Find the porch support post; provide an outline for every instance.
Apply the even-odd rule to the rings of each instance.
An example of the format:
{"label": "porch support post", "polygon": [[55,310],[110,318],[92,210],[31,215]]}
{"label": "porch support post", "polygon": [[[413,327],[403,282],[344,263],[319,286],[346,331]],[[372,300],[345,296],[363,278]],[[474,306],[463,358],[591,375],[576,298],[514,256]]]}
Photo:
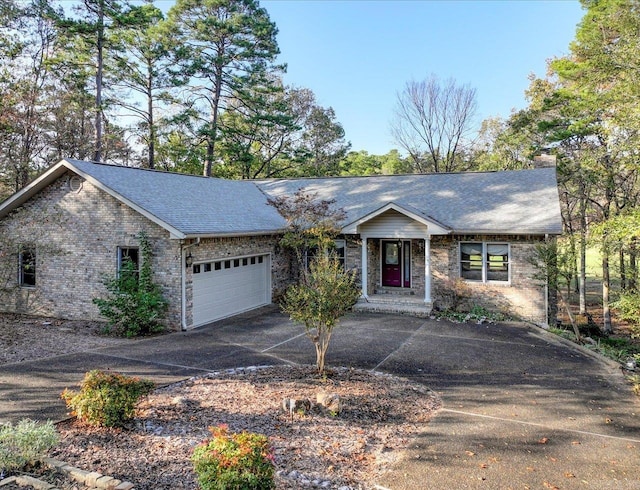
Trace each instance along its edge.
{"label": "porch support post", "polygon": [[368,275],[368,251],[367,246],[368,242],[368,238],[365,234],[361,236],[362,241],[361,260],[361,273],[362,295],[363,298],[368,299],[368,283],[367,279]]}
{"label": "porch support post", "polygon": [[430,304],[432,303],[431,292],[431,269],[430,246],[430,236],[428,233],[425,237],[425,283],[425,295],[424,302]]}

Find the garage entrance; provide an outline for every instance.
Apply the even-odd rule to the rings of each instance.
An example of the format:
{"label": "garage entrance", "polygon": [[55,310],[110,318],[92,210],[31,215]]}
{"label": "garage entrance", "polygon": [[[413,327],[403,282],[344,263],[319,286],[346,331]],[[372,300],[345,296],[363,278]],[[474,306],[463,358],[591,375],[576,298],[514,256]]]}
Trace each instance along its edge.
{"label": "garage entrance", "polygon": [[197,326],[235,315],[252,309],[271,304],[270,255],[257,255],[214,260],[193,264],[193,327]]}

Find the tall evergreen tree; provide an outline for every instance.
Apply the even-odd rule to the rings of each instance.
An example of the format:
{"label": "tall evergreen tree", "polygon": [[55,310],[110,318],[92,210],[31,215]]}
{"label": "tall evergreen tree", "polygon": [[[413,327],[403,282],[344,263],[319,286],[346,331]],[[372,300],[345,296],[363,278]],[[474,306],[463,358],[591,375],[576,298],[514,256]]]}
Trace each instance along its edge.
{"label": "tall evergreen tree", "polygon": [[211,175],[213,165],[217,158],[216,147],[219,137],[219,119],[222,112],[232,109],[231,100],[238,99],[239,105],[256,85],[268,83],[267,76],[275,67],[273,63],[279,51],[276,39],[277,29],[265,10],[254,0],[178,0],[168,14],[170,30],[174,35],[174,42],[178,47],[176,60],[182,72],[194,81],[188,88],[186,101],[189,106],[197,106],[201,111],[203,119],[201,133],[206,149],[203,173],[206,177]]}

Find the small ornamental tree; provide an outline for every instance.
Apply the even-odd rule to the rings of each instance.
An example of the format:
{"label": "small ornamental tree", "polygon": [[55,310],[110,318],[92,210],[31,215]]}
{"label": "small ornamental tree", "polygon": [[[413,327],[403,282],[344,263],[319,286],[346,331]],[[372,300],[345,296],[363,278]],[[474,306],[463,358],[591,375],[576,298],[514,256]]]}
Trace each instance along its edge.
{"label": "small ornamental tree", "polygon": [[304,192],[301,188],[292,196],[282,196],[268,201],[287,221],[288,227],[281,241],[282,246],[293,251],[296,255],[301,272],[304,268],[304,255],[313,250],[326,252],[334,246],[333,241],[340,232],[341,228],[341,222],[347,217],[343,209],[333,209],[334,200],[318,200],[316,194]]}
{"label": "small ornamental tree", "polygon": [[164,329],[161,322],[168,308],[168,303],[164,298],[158,285],[152,281],[152,251],[147,235],[142,231],[138,236],[140,246],[141,260],[139,274],[136,270],[136,266],[128,257],[124,260],[117,277],[105,281],[105,286],[109,294],[106,298],[94,298],[93,301],[98,307],[101,315],[107,318],[110,326],[115,328],[117,332],[130,337],[160,332]]}
{"label": "small ornamental tree", "polygon": [[[269,201],[285,218],[290,225],[282,240],[282,245],[295,251],[300,267],[298,283],[290,287],[286,292],[281,306],[283,311],[288,314],[293,321],[304,325],[306,333],[316,347],[316,361],[318,372],[322,374],[325,368],[325,358],[333,330],[339,319],[357,300],[360,294],[360,289],[353,273],[346,271],[338,259],[332,252],[335,238],[341,230],[340,222],[347,216],[343,210],[336,210],[332,208],[334,201],[324,200],[316,201],[316,196],[299,190],[293,197],[283,197]],[[303,260],[304,253],[315,250],[314,258],[306,265]]]}
{"label": "small ornamental tree", "polygon": [[303,271],[300,282],[290,287],[285,294],[282,306],[283,311],[288,314],[293,321],[303,324],[307,335],[315,345],[316,353],[316,363],[319,374],[323,374],[325,367],[325,358],[333,330],[339,319],[357,300],[360,294],[360,290],[355,280],[355,275],[345,271],[338,259],[328,254],[321,254],[310,263],[308,270]]}

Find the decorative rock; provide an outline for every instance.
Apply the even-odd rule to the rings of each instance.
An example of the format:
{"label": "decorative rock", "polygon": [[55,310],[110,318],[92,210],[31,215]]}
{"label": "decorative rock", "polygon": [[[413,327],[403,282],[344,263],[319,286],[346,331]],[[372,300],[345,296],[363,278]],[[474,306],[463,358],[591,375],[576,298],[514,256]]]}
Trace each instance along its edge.
{"label": "decorative rock", "polygon": [[92,472],[85,476],[85,485],[89,486],[90,487],[95,487],[96,485],[97,480],[103,477],[102,473]]}
{"label": "decorative rock", "polygon": [[290,414],[291,419],[293,419],[293,414],[296,413],[303,415],[309,412],[311,408],[311,403],[309,399],[305,398],[299,399],[287,398],[283,398],[282,403],[282,407],[284,411]]}
{"label": "decorative rock", "polygon": [[0,487],[15,483],[16,477],[14,476],[6,478],[0,480]]}
{"label": "decorative rock", "polygon": [[123,482],[114,488],[114,490],[132,490],[134,489],[134,485],[132,483],[128,482]]}
{"label": "decorative rock", "polygon": [[75,480],[79,482],[84,484],[86,481],[87,475],[91,474],[90,473],[90,472],[73,467],[71,467],[71,469],[68,474]]}
{"label": "decorative rock", "polygon": [[325,410],[333,415],[337,415],[341,413],[342,409],[341,398],[336,394],[328,394],[323,392],[317,393],[317,404]]}
{"label": "decorative rock", "polygon": [[100,488],[101,489],[112,489],[114,488],[121,483],[121,481],[109,476],[103,476],[97,480],[96,483],[96,487]]}
{"label": "decorative rock", "polygon": [[37,490],[51,490],[56,488],[53,485],[33,477],[24,475],[22,476],[17,476],[15,479],[15,483],[20,486],[30,486]]}

